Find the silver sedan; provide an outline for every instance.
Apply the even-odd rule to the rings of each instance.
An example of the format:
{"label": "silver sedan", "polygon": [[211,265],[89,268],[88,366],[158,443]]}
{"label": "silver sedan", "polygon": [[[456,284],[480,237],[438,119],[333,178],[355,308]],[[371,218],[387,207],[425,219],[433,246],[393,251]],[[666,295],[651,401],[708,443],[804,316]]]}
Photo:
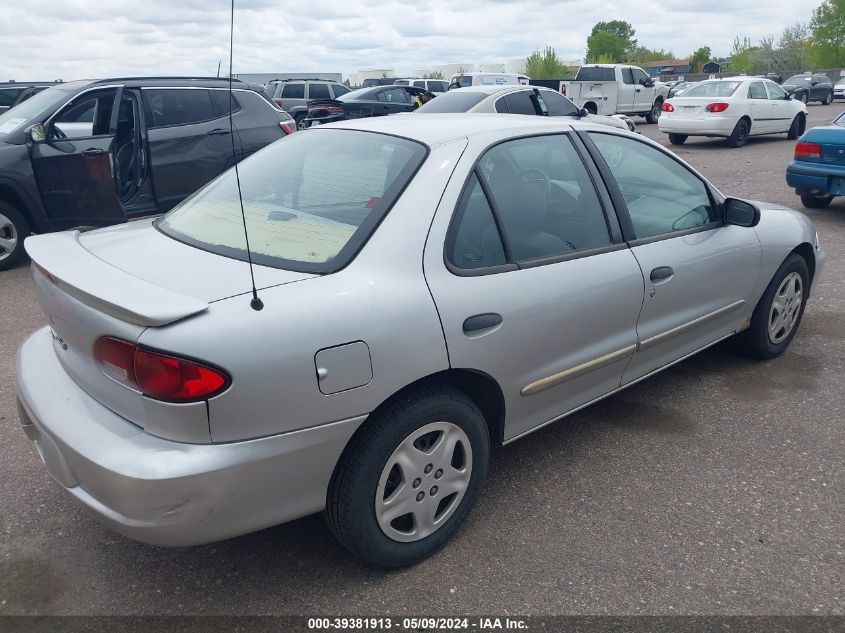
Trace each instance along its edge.
{"label": "silver sedan", "polygon": [[[224,539],[324,510],[331,530],[348,549],[372,564],[393,567],[417,562],[444,544],[466,519],[484,483],[492,444],[507,444],[730,336],[759,359],[777,357],[793,339],[824,258],[812,223],[796,210],[726,197],[688,165],[659,145],[623,130],[556,119],[471,115],[430,115],[357,120],[294,134],[262,150],[227,172],[158,221],[146,220],[89,232],[68,232],[28,238],[36,292],[50,322],[27,340],[17,353],[20,421],[54,479],[97,518],[129,537],[161,545],[189,545]],[[250,293],[250,256],[259,302]]]}

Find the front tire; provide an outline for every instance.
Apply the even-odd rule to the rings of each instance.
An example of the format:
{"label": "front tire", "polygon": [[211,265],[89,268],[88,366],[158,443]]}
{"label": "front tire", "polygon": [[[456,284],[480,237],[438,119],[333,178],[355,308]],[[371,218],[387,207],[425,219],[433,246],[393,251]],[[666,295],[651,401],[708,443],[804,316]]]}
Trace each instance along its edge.
{"label": "front tire", "polygon": [[802,103],[807,104],[809,100],[808,95],[807,93],[802,93],[799,99]]}
{"label": "front tire", "polygon": [[655,101],[650,112],[646,114],[646,121],[651,124],[657,123],[662,111],[663,100],[659,98],[655,100]]}
{"label": "front tire", "polygon": [[24,240],[31,232],[27,220],[17,209],[6,204],[0,202],[0,271],[8,270],[16,266],[25,257]]}
{"label": "front tire", "polygon": [[753,313],[750,328],[740,335],[740,341],[746,352],[758,359],[771,359],[783,353],[796,333],[801,321],[809,292],[809,273],[806,261],[799,254],[790,254],[776,272]]}
{"label": "front tire", "polygon": [[727,139],[728,146],[732,148],[738,148],[743,146],[746,142],[750,133],[750,126],[748,121],[743,118],[738,121],[732,133]]}
{"label": "front tire", "polygon": [[415,563],[432,554],[450,539],[470,513],[486,477],[489,460],[489,436],[486,421],[477,406],[462,392],[448,387],[431,386],[400,396],[370,417],[347,446],[335,470],[328,492],[326,516],[330,529],[343,546],[368,563],[387,568],[399,567]]}
{"label": "front tire", "polygon": [[825,105],[829,105],[833,101],[833,97],[832,93],[828,93],[823,101],[824,106]]}
{"label": "front tire", "polygon": [[796,140],[804,133],[806,125],[803,113],[796,116],[791,125],[787,133],[787,138],[790,140]]}
{"label": "front tire", "polygon": [[826,208],[831,202],[834,196],[816,196],[809,194],[802,194],[800,197],[804,207],[816,209]]}
{"label": "front tire", "polygon": [[686,141],[688,139],[688,135],[671,133],[668,136],[671,144],[676,145],[683,145]]}

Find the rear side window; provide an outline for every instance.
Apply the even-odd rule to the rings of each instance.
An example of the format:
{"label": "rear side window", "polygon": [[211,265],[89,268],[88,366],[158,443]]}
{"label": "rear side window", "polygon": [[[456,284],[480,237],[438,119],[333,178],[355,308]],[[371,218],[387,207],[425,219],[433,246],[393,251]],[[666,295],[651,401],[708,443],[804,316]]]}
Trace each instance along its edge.
{"label": "rear side window", "polygon": [[144,91],[148,100],[152,114],[154,127],[159,127],[188,124],[211,120],[219,116],[212,100],[211,90],[205,89],[151,89]]}
{"label": "rear side window", "polygon": [[388,89],[378,92],[376,99],[381,102],[400,103],[407,103],[408,101],[407,92],[403,89],[398,87]]}
{"label": "rear side window", "polygon": [[430,92],[437,93],[442,93],[447,91],[448,87],[447,82],[438,80],[439,81],[428,81],[428,88]]}
{"label": "rear side window", "polygon": [[491,207],[475,174],[470,180],[458,207],[454,221],[455,226],[446,249],[448,259],[455,267],[465,270],[484,268],[506,264],[507,260],[499,231]]}
{"label": "rear side window", "polygon": [[594,67],[582,66],[579,70],[576,76],[576,80],[593,81],[614,81],[615,77],[614,68],[598,67]]}
{"label": "rear side window", "polygon": [[413,86],[425,89],[426,87],[426,83],[423,79],[419,81],[415,81],[413,82]]}
{"label": "rear side window", "polygon": [[623,83],[631,85],[634,84],[634,79],[633,74],[631,68],[623,68],[621,72],[623,81]]}
{"label": "rear side window", "polygon": [[287,83],[283,85],[281,96],[284,98],[305,98],[305,87],[304,83]]}
{"label": "rear side window", "polygon": [[523,90],[523,91],[512,93],[504,96],[496,102],[496,112],[503,113],[534,115],[539,114],[532,99],[533,91]]}
{"label": "rear side window", "polygon": [[238,112],[242,107],[235,92],[234,91],[230,94],[228,90],[214,90],[212,93],[217,100],[218,104],[218,111],[228,115],[230,101],[231,101],[233,113]]}
{"label": "rear side window", "polygon": [[309,85],[309,99],[330,99],[331,97],[329,91],[328,85],[326,84],[313,83]]}
{"label": "rear side window", "polygon": [[767,94],[764,86],[762,82],[754,82],[750,84],[748,92],[748,99],[767,99]]}
{"label": "rear side window", "polygon": [[22,88],[14,88],[12,89],[0,89],[0,107],[8,107],[12,106],[15,102],[18,96],[22,90]]}
{"label": "rear side window", "polygon": [[334,84],[332,87],[333,92],[335,97],[337,97],[350,92],[350,89],[343,85],[339,84]]}
{"label": "rear side window", "polygon": [[[253,261],[259,264],[304,272],[330,273],[345,266],[378,225],[427,155],[423,144],[386,135],[349,130],[319,129],[305,133],[293,134],[240,162],[238,172]],[[158,228],[167,235],[206,251],[246,261],[247,257],[235,170],[229,170],[173,210],[158,223]]]}

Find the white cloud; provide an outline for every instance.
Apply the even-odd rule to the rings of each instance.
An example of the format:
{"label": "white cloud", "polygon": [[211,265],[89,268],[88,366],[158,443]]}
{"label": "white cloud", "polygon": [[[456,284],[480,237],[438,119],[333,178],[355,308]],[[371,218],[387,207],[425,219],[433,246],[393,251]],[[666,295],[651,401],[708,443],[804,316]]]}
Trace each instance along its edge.
{"label": "white cloud", "polygon": [[[387,67],[403,71],[449,62],[502,62],[551,44],[562,58],[583,58],[587,35],[597,20],[624,19],[634,24],[640,45],[668,49],[682,57],[701,45],[709,45],[716,54],[727,54],[736,35],[757,40],[768,34],[778,36],[786,25],[808,20],[818,0],[640,0],[636,2],[575,2],[571,0],[422,0],[408,4],[394,0],[312,0],[303,4],[275,0],[236,0],[234,72],[315,71],[348,73],[362,68]],[[125,0],[30,0],[26,3],[6,3],[0,28],[0,79],[49,79],[161,74],[215,74],[219,60],[228,65],[229,3],[225,0],[147,0],[142,3]]]}

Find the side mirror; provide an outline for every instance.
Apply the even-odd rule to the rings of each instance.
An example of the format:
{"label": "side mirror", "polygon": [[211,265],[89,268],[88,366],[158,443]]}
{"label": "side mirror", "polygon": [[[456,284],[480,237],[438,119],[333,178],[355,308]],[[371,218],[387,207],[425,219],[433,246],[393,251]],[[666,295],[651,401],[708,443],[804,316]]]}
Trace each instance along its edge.
{"label": "side mirror", "polygon": [[28,137],[32,142],[37,143],[44,142],[47,138],[45,126],[42,124],[35,124],[28,129],[27,132]]}
{"label": "side mirror", "polygon": [[727,198],[723,204],[723,213],[724,219],[727,224],[745,227],[754,227],[759,223],[761,215],[759,208],[752,204],[746,201],[734,198]]}
{"label": "side mirror", "polygon": [[578,113],[579,117],[583,118],[588,116],[589,115],[589,111],[585,108],[581,107],[583,108],[580,108]]}

